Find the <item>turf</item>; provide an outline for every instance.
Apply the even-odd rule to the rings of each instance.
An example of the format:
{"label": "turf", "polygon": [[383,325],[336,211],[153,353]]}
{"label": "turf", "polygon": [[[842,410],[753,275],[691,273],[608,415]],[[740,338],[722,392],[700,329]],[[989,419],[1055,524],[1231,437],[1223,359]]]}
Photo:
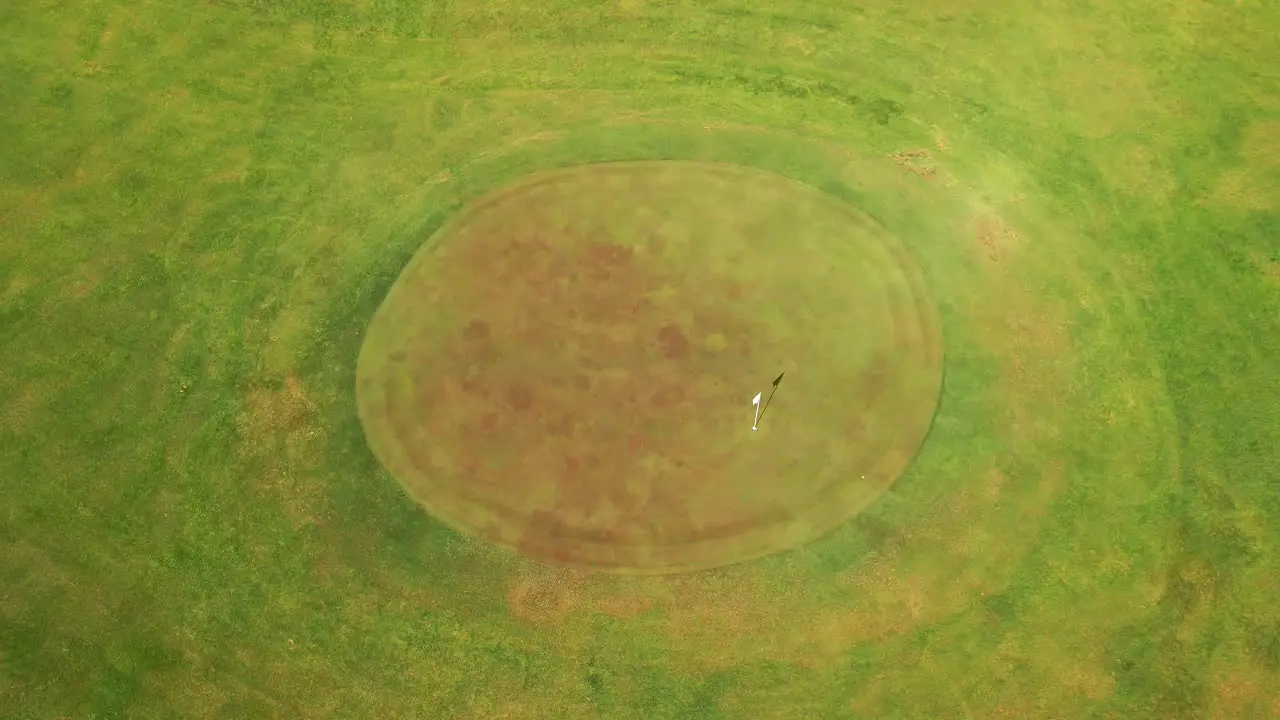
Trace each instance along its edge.
{"label": "turf", "polygon": [[[369,442],[384,464],[434,516],[538,559],[587,568],[632,572],[690,571],[738,562],[812,541],[867,507],[895,481],[918,449],[935,411],[942,379],[942,356],[936,309],[914,260],[884,229],[825,192],[736,164],[654,161],[590,164],[533,176],[472,204],[419,250],[379,308],[365,336],[356,371],[359,413]],[[781,403],[760,398],[760,427],[750,399],[775,376],[791,373]]]}
{"label": "turf", "polygon": [[[0,346],[0,717],[883,718],[958,717],[1266,717],[1280,715],[1280,493],[1280,220],[1280,86],[1275,5],[1261,2],[799,4],[655,2],[220,2],[183,6],[107,1],[67,5],[8,3],[0,17]],[[931,433],[908,473],[856,520],[797,551],[706,573],[625,579],[548,568],[453,532],[421,511],[369,452],[356,412],[355,367],[365,327],[410,257],[466,201],[532,172],[593,161],[655,158],[734,159],[822,188],[874,218],[911,250],[936,300],[945,340],[946,382]]]}

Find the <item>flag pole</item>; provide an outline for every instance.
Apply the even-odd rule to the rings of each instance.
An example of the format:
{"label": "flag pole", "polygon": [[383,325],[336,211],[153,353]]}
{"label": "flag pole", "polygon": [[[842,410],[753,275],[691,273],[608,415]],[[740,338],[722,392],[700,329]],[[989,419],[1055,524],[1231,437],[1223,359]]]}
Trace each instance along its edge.
{"label": "flag pole", "polygon": [[784,370],[772,383],[772,389],[770,394],[758,411],[757,415],[756,424],[758,425],[759,416],[763,415],[764,410],[766,410],[774,395],[777,391],[778,387],[782,380],[785,374]]}

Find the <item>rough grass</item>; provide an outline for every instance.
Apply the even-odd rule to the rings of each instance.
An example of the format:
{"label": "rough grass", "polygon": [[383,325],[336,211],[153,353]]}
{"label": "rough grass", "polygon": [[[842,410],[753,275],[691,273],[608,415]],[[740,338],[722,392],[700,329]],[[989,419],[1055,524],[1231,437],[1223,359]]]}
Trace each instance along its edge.
{"label": "rough grass", "polygon": [[[0,717],[835,717],[1264,717],[1280,715],[1280,502],[1280,281],[1276,9],[1267,3],[911,4],[553,3],[283,2],[10,4],[0,11],[0,137],[0,514]],[[945,393],[931,438],[910,473],[860,519],[803,550],[710,574],[626,581],[545,569],[455,535],[417,511],[371,458],[354,415],[352,374],[364,324],[419,243],[464,199],[533,170],[607,155],[616,135],[647,127],[633,155],[701,158],[709,151],[664,126],[710,128],[753,150],[758,165],[827,186],[910,241],[938,296],[949,352]],[[752,128],[788,129],[828,149],[822,171],[781,152]]]}

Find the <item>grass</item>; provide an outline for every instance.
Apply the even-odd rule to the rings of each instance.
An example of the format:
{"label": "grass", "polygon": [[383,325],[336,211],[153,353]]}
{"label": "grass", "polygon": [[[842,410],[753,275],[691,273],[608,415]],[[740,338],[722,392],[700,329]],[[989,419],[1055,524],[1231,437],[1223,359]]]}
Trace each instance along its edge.
{"label": "grass", "polygon": [[[1280,444],[1279,58],[1270,31],[1280,19],[1267,2],[881,5],[684,3],[225,2],[186,7],[106,1],[68,5],[10,4],[1,11],[0,267],[0,717],[710,717],[1264,717],[1280,715],[1280,614],[1277,610]],[[544,568],[454,534],[416,509],[368,452],[354,410],[353,369],[365,325],[413,251],[467,199],[533,171],[586,160],[661,156],[703,159],[726,148],[850,200],[908,244],[932,283],[947,340],[947,382],[932,433],[911,471],[859,519],[803,550],[705,574],[625,580]],[[771,138],[786,132],[827,151],[815,166]]]}

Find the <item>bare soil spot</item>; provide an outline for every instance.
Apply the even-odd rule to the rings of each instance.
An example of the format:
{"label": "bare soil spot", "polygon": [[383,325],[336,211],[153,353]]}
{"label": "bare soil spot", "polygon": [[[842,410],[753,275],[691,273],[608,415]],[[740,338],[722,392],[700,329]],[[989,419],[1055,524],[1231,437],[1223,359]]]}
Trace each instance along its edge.
{"label": "bare soil spot", "polygon": [[443,184],[451,182],[455,179],[453,173],[447,170],[443,170],[434,175],[425,182],[432,185]]}
{"label": "bare soil spot", "polygon": [[1017,245],[1018,235],[1013,229],[1006,225],[1000,217],[991,213],[977,215],[972,222],[972,229],[980,250],[987,259],[997,263],[1004,260],[1010,251]]}
{"label": "bare soil spot", "polygon": [[533,405],[534,399],[532,391],[523,385],[516,384],[508,388],[505,399],[508,407],[512,410],[518,412],[526,410]]}
{"label": "bare soil spot", "polygon": [[481,320],[473,319],[465,327],[462,334],[464,339],[469,342],[478,343],[486,342],[490,337],[490,329],[488,324]]}
{"label": "bare soil spot", "polygon": [[665,325],[657,332],[656,339],[665,358],[673,360],[683,359],[689,355],[689,342],[679,328],[673,325]]}
{"label": "bare soil spot", "polygon": [[935,126],[933,130],[935,145],[936,149],[941,152],[947,152],[950,148],[949,143],[940,129]]}
{"label": "bare soil spot", "polygon": [[937,165],[929,151],[922,149],[893,152],[889,157],[897,164],[920,178],[929,179],[937,175]]}

